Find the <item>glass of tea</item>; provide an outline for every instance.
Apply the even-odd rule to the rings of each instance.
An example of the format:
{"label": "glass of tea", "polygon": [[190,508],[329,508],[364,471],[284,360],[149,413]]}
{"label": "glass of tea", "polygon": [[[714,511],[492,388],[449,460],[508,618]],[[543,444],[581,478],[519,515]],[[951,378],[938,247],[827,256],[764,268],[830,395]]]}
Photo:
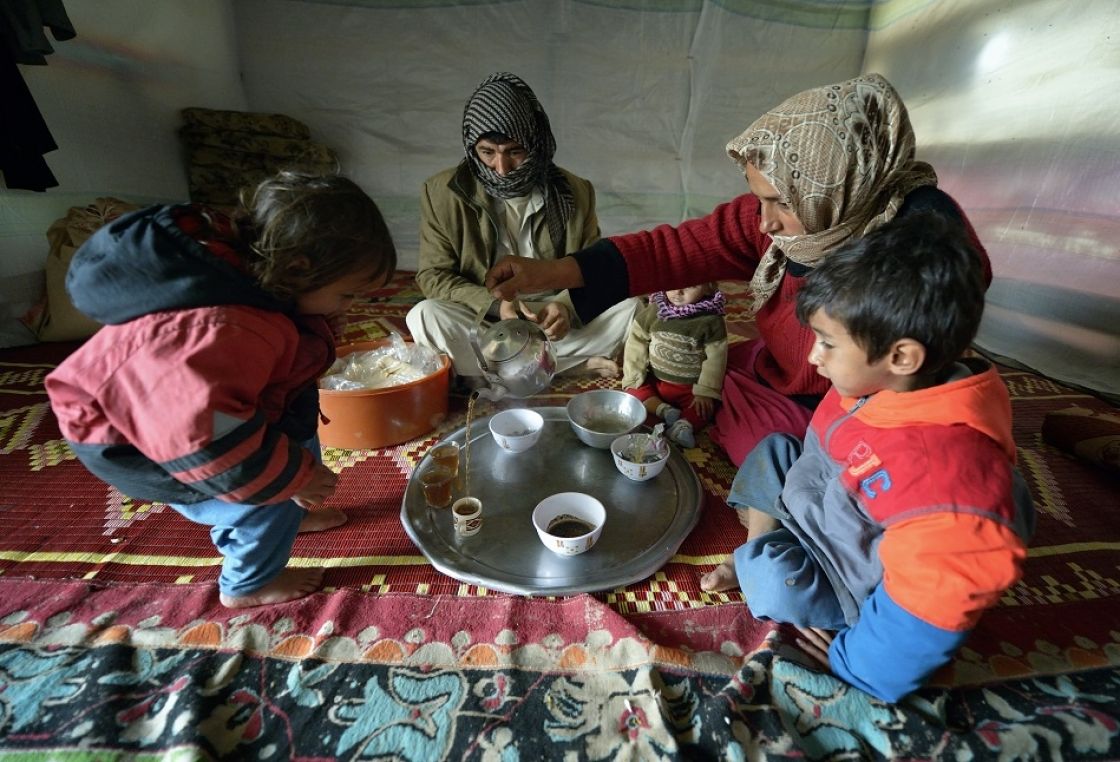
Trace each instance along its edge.
{"label": "glass of tea", "polygon": [[419,477],[425,500],[430,507],[437,508],[443,508],[448,506],[452,499],[452,488],[455,478],[455,474],[440,465],[432,464]]}
{"label": "glass of tea", "polygon": [[458,475],[460,455],[460,447],[458,443],[450,441],[446,441],[436,445],[429,453],[435,465],[445,469],[451,472],[453,476]]}

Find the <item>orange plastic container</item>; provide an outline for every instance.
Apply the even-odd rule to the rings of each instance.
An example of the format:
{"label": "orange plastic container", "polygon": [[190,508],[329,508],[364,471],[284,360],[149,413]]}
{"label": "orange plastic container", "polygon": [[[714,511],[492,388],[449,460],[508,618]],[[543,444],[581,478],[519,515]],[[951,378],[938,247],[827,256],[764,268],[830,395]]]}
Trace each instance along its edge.
{"label": "orange plastic container", "polygon": [[[320,419],[319,438],[323,446],[351,449],[372,449],[401,443],[428,433],[447,417],[449,398],[450,360],[442,355],[440,369],[420,379],[405,384],[378,389],[358,390],[334,390],[320,389],[320,408],[328,423]],[[354,343],[339,347],[337,353],[340,358],[356,351],[367,351],[390,344],[389,339]]]}

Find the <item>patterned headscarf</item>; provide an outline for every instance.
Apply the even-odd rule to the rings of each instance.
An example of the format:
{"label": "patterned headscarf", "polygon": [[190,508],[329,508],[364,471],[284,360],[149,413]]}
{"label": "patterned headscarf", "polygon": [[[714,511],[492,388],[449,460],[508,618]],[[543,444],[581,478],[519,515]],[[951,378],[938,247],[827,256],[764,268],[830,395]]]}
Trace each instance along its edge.
{"label": "patterned headscarf", "polygon": [[[530,87],[519,77],[511,73],[499,72],[489,76],[478,86],[465,104],[463,120],[463,139],[467,164],[490,196],[506,199],[528,195],[535,187],[540,187],[544,197],[544,208],[550,236],[558,257],[565,255],[566,226],[574,211],[574,198],[568,182],[553,162],[556,145],[548,117]],[[503,177],[484,164],[473,150],[481,136],[490,132],[500,133],[514,140],[526,149],[528,156],[521,165]]]}
{"label": "patterned headscarf", "polygon": [[786,268],[786,258],[813,268],[831,249],[852,236],[860,236],[893,219],[910,190],[938,182],[932,166],[915,160],[915,138],[906,109],[892,85],[880,74],[867,74],[847,81],[801,92],[768,112],[726,145],[730,157],[742,167],[751,164],[773,185],[804,226],[806,234],[797,236],[774,236],[750,283],[754,299],[750,312],[755,314],[777,289]]}

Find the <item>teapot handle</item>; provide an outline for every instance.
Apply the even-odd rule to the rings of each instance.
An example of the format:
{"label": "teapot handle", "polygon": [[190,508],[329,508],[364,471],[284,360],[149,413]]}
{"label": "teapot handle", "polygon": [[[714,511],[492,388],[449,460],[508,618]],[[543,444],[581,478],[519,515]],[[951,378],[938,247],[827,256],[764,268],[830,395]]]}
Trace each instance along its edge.
{"label": "teapot handle", "polygon": [[469,333],[469,341],[480,368],[485,375],[488,371],[488,365],[481,352],[478,340],[479,327],[485,318],[485,312],[471,325]]}
{"label": "teapot handle", "polygon": [[501,386],[501,381],[500,377],[491,371],[488,363],[483,355],[478,341],[479,330],[486,318],[486,313],[484,310],[479,316],[478,320],[471,325],[469,333],[469,341],[483,376],[491,385],[497,386]]}

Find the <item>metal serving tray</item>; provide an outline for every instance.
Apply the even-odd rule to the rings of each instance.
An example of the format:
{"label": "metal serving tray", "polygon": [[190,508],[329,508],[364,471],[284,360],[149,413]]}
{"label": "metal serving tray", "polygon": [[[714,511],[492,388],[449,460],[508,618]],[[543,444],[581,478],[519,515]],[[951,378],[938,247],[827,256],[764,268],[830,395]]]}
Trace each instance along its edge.
{"label": "metal serving tray", "polygon": [[[417,476],[431,464],[427,453],[407,484],[400,516],[406,532],[437,570],[459,580],[504,592],[528,595],[563,595],[612,589],[646,579],[669,560],[698,521],[702,493],[696,473],[675,447],[663,472],[647,482],[632,482],[616,470],[610,450],[587,447],[572,432],[565,407],[534,408],[546,419],[542,435],[534,447],[522,453],[507,453],[495,443],[488,427],[489,416],[471,422],[470,491],[483,502],[483,526],[474,536],[460,537],[454,532],[450,508],[432,509],[426,504]],[[541,544],[531,520],[532,509],[546,496],[565,491],[585,492],[602,501],[608,516],[598,542],[590,551],[569,558],[556,555]],[[465,426],[444,438],[466,447]],[[461,475],[456,497],[463,497]],[[465,461],[465,451],[461,449],[461,469]]]}

